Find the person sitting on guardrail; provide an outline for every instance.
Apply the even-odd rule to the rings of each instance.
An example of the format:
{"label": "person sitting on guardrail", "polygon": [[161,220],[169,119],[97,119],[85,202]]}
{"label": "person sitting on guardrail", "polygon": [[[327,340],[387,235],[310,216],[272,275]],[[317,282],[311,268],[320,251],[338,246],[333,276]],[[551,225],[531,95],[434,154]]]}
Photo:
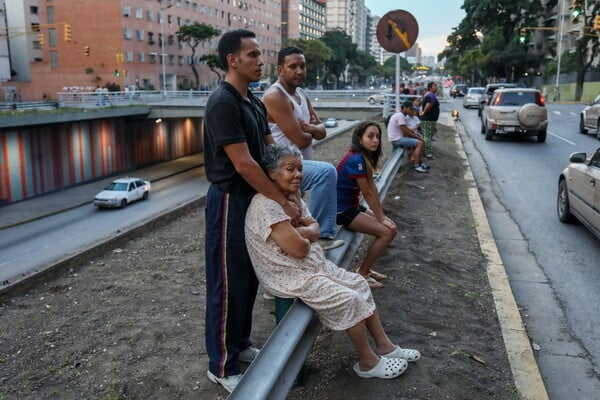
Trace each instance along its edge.
{"label": "person sitting on guardrail", "polygon": [[[296,146],[278,143],[268,146],[263,158],[263,164],[269,177],[284,195],[298,204],[301,210],[300,219],[292,220],[278,203],[259,193],[254,196],[246,214],[245,237],[249,255],[260,283],[272,294],[282,298],[298,298],[317,313],[324,326],[337,331],[345,330],[360,356],[354,367],[355,374],[364,378],[392,379],[400,375],[407,369],[408,361],[417,361],[420,357],[419,351],[412,349],[404,349],[392,343],[385,333],[368,284],[360,275],[340,268],[326,258],[322,249],[317,243],[320,231],[318,223],[312,216],[300,196],[300,188],[303,177],[302,155]],[[374,340],[375,348],[371,348],[368,337],[369,332]]]}
{"label": "person sitting on guardrail", "polygon": [[301,48],[290,46],[279,50],[277,70],[279,78],[265,93],[262,99],[267,109],[269,124],[275,142],[279,142],[296,145],[301,151],[303,155],[304,175],[301,191],[310,193],[309,207],[312,214],[318,222],[321,228],[319,243],[326,251],[344,245],[344,240],[335,239],[337,231],[335,220],[336,216],[336,192],[331,189],[336,185],[337,175],[334,166],[330,163],[312,159],[313,151],[313,140],[321,140],[325,138],[327,133],[325,127],[316,113],[308,97],[300,86],[304,83],[306,75],[306,64],[304,52]]}
{"label": "person sitting on guardrail", "polygon": [[[368,247],[367,254],[357,271],[361,275],[366,279],[371,288],[381,288],[385,286],[379,281],[388,277],[371,269],[398,232],[395,223],[385,215],[373,177],[373,172],[377,166],[382,153],[381,134],[381,127],[373,121],[364,121],[357,126],[352,135],[352,144],[351,148],[338,164],[336,168],[338,173],[337,190],[337,223],[350,230],[374,236],[374,239]],[[359,199],[361,193],[369,208],[368,209],[360,204]]]}
{"label": "person sitting on guardrail", "polygon": [[423,149],[425,145],[424,140],[421,134],[417,132],[419,121],[415,114],[413,103],[409,100],[402,103],[400,112],[392,114],[387,129],[388,138],[394,147],[401,147],[407,149],[413,149],[411,159],[413,162],[413,170],[424,174],[430,166],[422,162]]}

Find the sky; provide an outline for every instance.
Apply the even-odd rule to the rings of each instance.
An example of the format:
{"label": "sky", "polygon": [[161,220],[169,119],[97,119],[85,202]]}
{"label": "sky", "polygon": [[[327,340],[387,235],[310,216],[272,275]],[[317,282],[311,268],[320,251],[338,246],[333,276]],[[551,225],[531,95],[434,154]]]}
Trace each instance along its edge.
{"label": "sky", "polygon": [[446,38],[452,32],[453,28],[457,27],[465,16],[465,12],[461,7],[465,1],[461,0],[423,0],[399,1],[391,2],[388,0],[365,0],[366,7],[370,9],[372,15],[383,16],[390,11],[399,10],[403,10],[408,12],[414,16],[417,21],[419,27],[419,31],[417,41],[422,50],[424,55],[436,55],[443,50],[446,45]]}

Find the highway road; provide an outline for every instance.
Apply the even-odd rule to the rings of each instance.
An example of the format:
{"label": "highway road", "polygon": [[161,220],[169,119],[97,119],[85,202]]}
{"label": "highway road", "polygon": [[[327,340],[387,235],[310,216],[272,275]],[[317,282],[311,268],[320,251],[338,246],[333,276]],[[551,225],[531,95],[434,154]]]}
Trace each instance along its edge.
{"label": "highway road", "polygon": [[[19,281],[21,276],[39,273],[62,261],[70,258],[86,250],[91,249],[123,233],[141,226],[173,210],[200,199],[205,195],[209,185],[205,178],[204,168],[197,168],[153,182],[149,200],[136,202],[123,209],[97,210],[91,203],[93,194],[82,200],[90,202],[72,209],[72,204],[81,204],[81,199],[68,198],[70,191],[75,195],[77,191],[66,190],[56,194],[65,198],[64,211],[47,217],[11,227],[0,231],[0,283]],[[358,122],[340,119],[338,127],[328,129],[328,136],[332,137],[353,127]],[[97,187],[92,193],[99,192],[102,187],[99,182],[89,184]],[[147,179],[152,179],[143,175],[138,175],[132,170],[129,175]],[[170,173],[154,172],[159,176],[164,176]],[[2,212],[11,212],[9,205]]]}
{"label": "highway road", "polygon": [[580,224],[566,225],[559,222],[556,215],[557,177],[566,165],[570,154],[577,151],[593,152],[600,144],[594,136],[580,134],[578,130],[579,112],[584,105],[568,104],[547,104],[549,115],[548,137],[546,143],[537,143],[534,138],[496,137],[494,141],[486,141],[481,133],[481,123],[476,110],[464,110],[460,97],[444,106],[460,110],[459,130],[502,258],[516,299],[521,309],[524,321],[551,400],[600,399],[600,382],[599,378],[600,346],[596,329],[600,324],[600,241]]}

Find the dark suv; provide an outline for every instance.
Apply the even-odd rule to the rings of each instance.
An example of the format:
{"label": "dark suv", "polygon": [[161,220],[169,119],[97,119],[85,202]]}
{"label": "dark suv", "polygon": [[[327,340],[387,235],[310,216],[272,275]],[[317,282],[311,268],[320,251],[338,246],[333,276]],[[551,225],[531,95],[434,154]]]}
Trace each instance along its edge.
{"label": "dark suv", "polygon": [[467,89],[466,85],[460,84],[456,84],[458,85],[453,85],[450,90],[450,96],[454,98],[458,97],[462,97],[466,95],[467,91]]}
{"label": "dark suv", "polygon": [[511,83],[494,83],[486,85],[484,92],[479,101],[478,116],[481,116],[483,108],[488,104],[495,90],[502,88],[514,88],[518,85]]}

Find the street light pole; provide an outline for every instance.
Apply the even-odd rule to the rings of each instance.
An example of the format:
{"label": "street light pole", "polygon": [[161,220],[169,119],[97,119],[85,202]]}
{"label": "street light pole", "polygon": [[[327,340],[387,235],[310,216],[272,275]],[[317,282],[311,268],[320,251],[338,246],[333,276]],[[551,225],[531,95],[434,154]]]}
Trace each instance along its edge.
{"label": "street light pole", "polygon": [[564,20],[565,4],[566,0],[562,0],[561,4],[556,7],[560,8],[559,15],[559,34],[557,48],[557,63],[556,78],[554,96],[554,101],[560,101],[560,93],[559,80],[561,64],[562,51],[562,47],[564,27]]}
{"label": "street light pole", "polygon": [[173,6],[173,4],[169,4],[167,7],[160,8],[161,14],[161,19],[160,23],[161,27],[161,54],[162,70],[162,74],[163,92],[166,96],[166,59],[165,48],[164,25],[164,16],[161,12]]}

